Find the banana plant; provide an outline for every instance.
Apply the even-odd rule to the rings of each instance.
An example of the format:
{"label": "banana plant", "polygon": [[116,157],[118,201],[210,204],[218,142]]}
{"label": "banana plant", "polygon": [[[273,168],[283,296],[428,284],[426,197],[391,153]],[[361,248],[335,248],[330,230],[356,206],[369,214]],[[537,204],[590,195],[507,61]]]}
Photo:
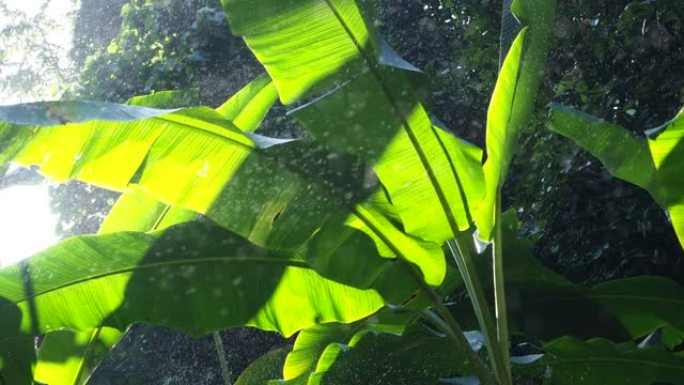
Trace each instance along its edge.
{"label": "banana plant", "polygon": [[[652,380],[681,384],[681,354],[669,351],[681,342],[684,326],[680,311],[684,290],[670,280],[641,278],[606,283],[589,289],[579,287],[542,267],[512,235],[518,228],[501,211],[501,188],[515,149],[518,132],[529,120],[550,42],[555,0],[513,0],[510,11],[523,25],[506,51],[487,117],[487,161],[482,165],[483,150],[460,139],[431,118],[418,89],[427,81],[419,70],[399,57],[373,30],[373,24],[355,0],[222,0],[233,33],[242,37],[269,74],[254,80],[222,106],[187,108],[181,94],[165,93],[135,98],[126,105],[77,101],[48,102],[0,107],[0,166],[10,161],[39,167],[42,174],[57,181],[77,180],[123,192],[98,234],[70,238],[17,265],[0,269],[0,382],[16,384],[30,383],[31,377],[55,384],[59,375],[71,383],[83,383],[97,358],[95,346],[110,346],[120,332],[136,321],[164,325],[197,336],[244,324],[290,336],[300,331],[294,347],[269,353],[237,380],[242,384],[331,384],[370,383],[382,371],[381,383],[441,383],[513,385],[514,375],[552,373],[550,380],[561,384],[575,382],[584,369],[591,384],[617,383],[615,365],[635,362],[647,369],[660,360],[669,366],[666,374],[636,376],[635,385]],[[291,109],[290,113],[311,135],[311,139],[283,140],[254,133],[277,98]],[[525,336],[539,346],[539,355],[510,358],[509,333]],[[586,313],[597,334],[561,322],[569,309]],[[493,244],[491,258],[476,255],[471,237]],[[35,365],[31,337],[47,333]],[[571,339],[565,335],[608,337],[617,341]],[[56,366],[54,351],[73,357]],[[645,344],[662,334],[665,348]],[[449,303],[443,299],[456,291],[468,294]],[[669,156],[664,180],[674,178]],[[367,371],[356,377],[351,371],[364,363]],[[559,327],[539,328],[539,319]]]}

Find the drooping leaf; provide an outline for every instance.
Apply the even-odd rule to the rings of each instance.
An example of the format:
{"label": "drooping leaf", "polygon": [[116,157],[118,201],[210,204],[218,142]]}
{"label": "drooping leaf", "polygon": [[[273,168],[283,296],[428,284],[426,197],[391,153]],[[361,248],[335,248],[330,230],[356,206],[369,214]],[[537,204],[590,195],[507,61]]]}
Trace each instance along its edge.
{"label": "drooping leaf", "polygon": [[[12,122],[53,124],[48,111],[59,110],[73,120],[86,122],[44,127],[32,127],[3,123],[0,128],[0,160],[14,159],[25,165],[39,165],[43,174],[59,181],[75,179],[112,189],[123,190],[133,183],[164,204],[205,214],[221,225],[249,239],[256,244],[276,249],[297,249],[331,217],[342,211],[352,216],[355,204],[363,199],[375,186],[364,163],[336,154],[318,143],[281,141],[243,132],[215,111],[204,108],[176,110],[155,110],[147,108],[83,102],[64,102],[0,107],[0,116]],[[420,252],[424,248],[419,244],[411,252],[430,284],[439,285],[444,274],[443,256],[438,248]],[[393,230],[394,224],[385,221],[382,226],[362,226],[387,241],[402,238],[404,244],[416,244],[401,232]],[[98,117],[99,110],[107,120],[86,121]],[[392,258],[404,246],[394,246]],[[385,232],[395,234],[382,237]],[[258,108],[253,103],[248,108]]]}
{"label": "drooping leaf", "polygon": [[550,108],[550,129],[573,140],[600,160],[612,174],[647,190],[660,205],[667,210],[676,233],[684,248],[684,183],[680,166],[684,163],[684,109],[674,119],[662,126],[648,131],[649,138],[637,138],[625,129],[567,107],[552,104]]}
{"label": "drooping leaf", "polygon": [[110,348],[117,342],[121,335],[121,331],[111,328],[97,328],[92,330],[83,332],[77,332],[69,330],[59,330],[46,334],[42,341],[38,356],[38,361],[34,370],[34,379],[39,382],[51,385],[78,385],[85,384],[89,376]]}
{"label": "drooping leaf", "polygon": [[[129,232],[71,238],[30,259],[25,270],[16,264],[0,270],[0,295],[19,308],[23,314],[18,332],[41,333],[65,327],[77,330],[87,330],[100,325],[122,329],[134,322],[145,322],[173,327],[194,335],[200,335],[234,326],[249,325],[290,335],[297,330],[322,322],[350,322],[369,315],[383,305],[381,297],[373,290],[360,290],[324,279],[300,260],[261,249],[215,226],[195,223],[177,225],[167,230],[150,234]],[[4,317],[6,305],[1,307],[0,317]]]}
{"label": "drooping leaf", "polygon": [[[510,211],[503,215],[503,242],[505,253],[505,274],[508,297],[507,305],[511,332],[547,341],[569,334],[581,338],[599,336],[618,341],[641,338],[661,328],[667,328],[673,340],[677,340],[677,330],[683,330],[684,288],[672,280],[661,277],[637,277],[607,281],[591,287],[577,285],[542,265],[532,254],[533,242],[517,235],[519,225],[514,212]],[[467,318],[469,305],[465,299],[455,305],[454,312],[465,327],[477,327],[475,320]],[[480,263],[478,269],[484,282],[490,282],[491,269],[488,263]]]}
{"label": "drooping leaf", "polygon": [[484,166],[485,184],[485,197],[476,216],[476,221],[480,238],[485,241],[491,240],[499,191],[505,180],[511,160],[516,149],[518,137],[521,129],[529,121],[545,65],[547,53],[551,43],[553,21],[556,5],[556,0],[536,0],[530,1],[514,0],[512,4],[512,12],[521,22],[523,27],[513,42],[502,65],[490,103],[487,115],[486,151],[487,159]]}
{"label": "drooping leaf", "polygon": [[[518,235],[519,223],[514,211],[510,210],[502,215],[502,240],[505,260],[504,273],[507,296],[507,309],[510,333],[548,341],[564,335],[573,335],[585,338],[600,336],[618,340],[627,340],[630,336],[618,319],[596,299],[591,298],[591,289],[574,284],[567,279],[542,265],[532,253],[534,245],[532,241]],[[465,328],[477,328],[478,324],[472,314],[469,301],[463,297],[453,305],[452,312]],[[486,283],[485,290],[489,295],[492,291],[491,276],[491,261],[486,259],[478,259],[477,269],[482,281]]]}
{"label": "drooping leaf", "polygon": [[523,371],[536,370],[537,373],[544,373],[548,383],[555,385],[573,385],[577,384],[590,385],[650,385],[654,383],[665,383],[675,385],[684,384],[684,357],[656,348],[646,348],[640,349],[631,343],[618,345],[604,339],[593,339],[585,342],[572,337],[563,337],[544,346],[544,350],[547,354],[542,358],[530,364],[521,366]]}
{"label": "drooping leaf", "polygon": [[508,263],[506,267],[506,283],[509,290],[509,311],[512,321],[523,334],[546,340],[568,335],[584,338],[600,336],[620,341],[641,338],[661,328],[684,329],[684,316],[681,310],[684,306],[684,288],[672,280],[662,277],[636,277],[612,280],[588,288],[574,284],[543,266],[531,253],[532,243],[515,237],[517,228],[511,218],[504,218],[504,244]]}

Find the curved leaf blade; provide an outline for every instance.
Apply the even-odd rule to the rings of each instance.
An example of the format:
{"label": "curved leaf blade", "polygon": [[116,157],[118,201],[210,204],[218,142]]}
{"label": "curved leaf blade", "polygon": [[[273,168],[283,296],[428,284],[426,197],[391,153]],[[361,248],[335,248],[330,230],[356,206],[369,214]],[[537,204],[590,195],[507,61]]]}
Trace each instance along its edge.
{"label": "curved leaf blade", "polygon": [[[368,174],[363,163],[334,153],[317,143],[280,141],[242,132],[213,110],[203,108],[168,111],[144,109],[155,117],[141,120],[127,120],[129,110],[138,111],[139,107],[118,106],[119,121],[92,121],[40,128],[1,124],[0,136],[6,136],[8,147],[0,150],[0,158],[17,160],[23,163],[41,165],[41,172],[59,181],[71,178],[121,191],[134,183],[163,203],[205,214],[221,225],[249,239],[256,244],[272,248],[293,250],[301,246],[324,223],[339,212],[353,214],[355,204],[366,196],[375,186],[364,179]],[[438,284],[444,273],[443,263],[435,270],[430,266],[421,266],[431,282]],[[387,222],[371,231],[376,234],[392,231],[393,224]],[[0,107],[3,112],[24,111],[26,106]],[[92,102],[75,107],[72,117],[83,108],[95,108]],[[56,104],[31,105],[34,110],[41,106],[44,112]],[[89,111],[84,117],[92,117],[97,111]],[[437,259],[444,259],[438,249]],[[397,233],[394,238],[406,236]]]}
{"label": "curved leaf blade", "polygon": [[504,182],[513,156],[517,146],[518,137],[521,129],[529,121],[544,68],[547,54],[553,34],[552,25],[556,7],[556,0],[537,0],[531,1],[513,0],[511,11],[521,22],[523,27],[514,40],[504,59],[490,103],[487,115],[486,149],[487,159],[484,165],[485,183],[486,188],[484,200],[476,215],[476,222],[480,238],[485,241],[491,240],[499,191]]}
{"label": "curved leaf blade", "polygon": [[[20,332],[46,332],[64,327],[76,330],[86,330],[101,325],[122,329],[134,322],[145,322],[164,325],[198,335],[234,326],[249,325],[290,335],[300,329],[322,322],[349,322],[367,316],[383,305],[381,297],[373,290],[360,290],[324,279],[301,261],[265,251],[217,227],[190,223],[176,226],[165,231],[149,234],[129,232],[72,238],[40,254],[29,261],[28,270],[14,264],[0,271],[0,295],[19,307],[23,314]],[[27,293],[24,282],[30,282],[31,291]]]}
{"label": "curved leaf blade", "polygon": [[550,107],[550,129],[573,140],[580,146],[598,158],[613,175],[647,190],[662,208],[667,210],[680,243],[684,248],[684,183],[681,177],[681,166],[684,162],[684,109],[674,119],[660,127],[648,131],[649,139],[639,139],[623,128],[567,107],[553,104]]}
{"label": "curved leaf blade", "polygon": [[[459,160],[450,158],[455,147],[470,157],[470,149],[460,150],[463,144],[432,124],[417,95],[410,78],[417,70],[400,59],[391,50],[376,41],[354,0],[269,1],[262,3],[264,9],[258,12],[247,8],[248,1],[224,0],[223,4],[235,34],[243,36],[254,53],[265,66],[276,84],[299,83],[300,87],[295,92],[285,86],[278,87],[281,98],[287,105],[305,94],[323,95],[294,111],[292,115],[315,136],[337,150],[354,154],[373,164],[380,180],[387,189],[409,234],[440,244],[454,236],[454,232],[470,227],[468,203],[464,201],[464,193],[476,204],[482,191],[461,190],[456,172],[467,165],[455,163]],[[480,170],[478,156],[475,174]],[[333,45],[323,47],[322,41]]]}

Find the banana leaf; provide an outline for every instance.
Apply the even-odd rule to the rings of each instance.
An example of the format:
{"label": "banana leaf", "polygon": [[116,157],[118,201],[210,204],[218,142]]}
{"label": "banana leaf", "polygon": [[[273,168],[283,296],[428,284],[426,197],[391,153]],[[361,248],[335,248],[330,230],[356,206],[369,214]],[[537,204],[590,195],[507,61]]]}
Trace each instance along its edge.
{"label": "banana leaf", "polygon": [[23,313],[16,332],[38,334],[60,329],[89,330],[100,325],[123,329],[135,322],[145,322],[172,327],[194,335],[200,335],[234,326],[250,325],[266,330],[276,330],[288,336],[300,329],[322,322],[350,322],[372,313],[383,305],[383,300],[374,289],[362,290],[324,279],[301,260],[257,247],[215,225],[191,222],[153,233],[127,232],[71,238],[30,259],[24,268],[20,265],[12,265],[0,271],[0,296],[10,302],[0,308],[3,320],[8,306],[17,306]]}
{"label": "banana leaf", "polygon": [[[165,204],[205,214],[221,225],[246,237],[256,244],[274,249],[297,249],[330,218],[342,212],[353,218],[356,203],[364,199],[375,186],[364,163],[336,153],[317,143],[283,141],[244,132],[213,110],[205,108],[166,110],[88,102],[56,102],[0,107],[0,119],[13,123],[0,123],[0,161],[14,160],[26,165],[39,165],[42,173],[58,181],[75,179],[116,190],[124,190],[133,183]],[[436,245],[428,248],[399,231],[393,223],[375,218],[379,213],[366,209],[362,227],[392,251],[394,258],[398,252],[411,255],[407,259],[419,265],[429,284],[438,285],[444,277],[445,265],[442,251]],[[63,120],[67,115],[72,123],[61,124],[55,117],[55,110]],[[42,127],[20,125],[29,124],[56,124]],[[245,131],[255,127],[245,123]],[[402,251],[409,244],[410,250]]]}
{"label": "banana leaf", "polygon": [[572,337],[564,337],[544,345],[545,356],[532,363],[518,367],[525,372],[545,373],[547,383],[555,385],[577,384],[590,385],[650,385],[654,383],[665,383],[675,385],[684,384],[684,358],[679,354],[672,353],[662,349],[651,347],[638,347],[632,343],[616,344],[604,339],[592,339],[585,342]]}
{"label": "banana leaf", "polygon": [[289,105],[305,98],[316,97],[291,113],[315,137],[341,152],[353,154],[372,164],[400,217],[407,233],[440,244],[454,236],[454,232],[470,227],[470,210],[478,204],[482,192],[481,153],[479,149],[461,141],[446,131],[433,125],[413,85],[417,69],[399,58],[385,43],[377,40],[354,0],[260,1],[257,11],[250,1],[222,0],[233,34],[244,37],[248,45],[274,81],[282,102]]}
{"label": "banana leaf", "polygon": [[661,126],[647,131],[647,138],[639,138],[623,128],[570,108],[553,103],[550,107],[550,129],[573,140],[580,146],[598,158],[613,175],[647,190],[660,206],[667,210],[674,229],[683,248],[684,248],[684,178],[682,178],[681,166],[684,161],[684,110],[680,111],[672,120]]}
{"label": "banana leaf", "polygon": [[480,209],[475,216],[480,239],[487,241],[491,241],[499,191],[504,182],[513,156],[517,146],[518,137],[522,128],[529,121],[545,65],[547,52],[551,44],[553,22],[556,6],[556,0],[513,0],[511,7],[511,11],[523,26],[507,51],[491,99],[487,115],[486,149],[487,159],[484,165],[485,195]]}
{"label": "banana leaf", "polygon": [[36,360],[34,336],[30,333],[21,333],[20,328],[21,320],[23,316],[19,307],[8,300],[0,297],[0,306],[3,309],[0,318],[0,380],[2,384],[33,385],[32,380],[32,371]]}

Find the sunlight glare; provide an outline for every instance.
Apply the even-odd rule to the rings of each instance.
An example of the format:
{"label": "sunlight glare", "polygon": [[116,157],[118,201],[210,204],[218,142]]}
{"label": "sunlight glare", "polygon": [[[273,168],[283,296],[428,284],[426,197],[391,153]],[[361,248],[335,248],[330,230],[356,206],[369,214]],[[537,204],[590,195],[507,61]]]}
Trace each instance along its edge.
{"label": "sunlight glare", "polygon": [[56,243],[59,239],[55,232],[59,217],[51,211],[48,185],[21,185],[13,186],[0,190],[0,266],[5,266],[22,260]]}

